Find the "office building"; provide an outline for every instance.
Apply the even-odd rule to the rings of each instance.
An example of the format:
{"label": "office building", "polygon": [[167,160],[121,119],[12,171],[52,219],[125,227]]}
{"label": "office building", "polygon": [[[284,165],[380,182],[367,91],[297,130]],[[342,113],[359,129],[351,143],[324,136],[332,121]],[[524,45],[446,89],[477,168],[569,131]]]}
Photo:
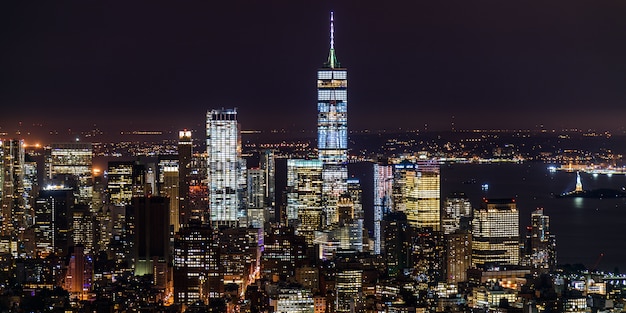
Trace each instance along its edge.
{"label": "office building", "polygon": [[417,161],[418,168],[417,177],[417,213],[415,217],[413,214],[408,214],[410,224],[413,220],[414,227],[421,228],[429,228],[435,231],[439,231],[441,222],[440,213],[440,168],[437,161]]}
{"label": "office building", "polygon": [[[25,152],[23,140],[14,140],[0,140],[0,203],[1,207],[0,226],[0,235],[6,236],[13,243],[12,246],[17,247],[23,246],[21,233],[27,228],[33,225],[34,219],[34,212],[33,207],[37,189],[37,172],[36,164]],[[11,249],[13,251],[3,251],[11,254],[15,256],[21,255],[28,251]]]}
{"label": "office building", "polygon": [[255,228],[262,228],[266,220],[265,200],[266,188],[266,183],[265,181],[266,177],[264,171],[260,168],[253,168],[251,169],[247,169],[246,173],[247,179],[247,188],[246,192],[247,200],[247,208],[248,224]]}
{"label": "office building", "polygon": [[208,175],[208,169],[207,154],[206,153],[197,153],[192,156],[190,168],[191,167],[189,180],[188,209],[183,211],[183,215],[189,213],[190,217],[182,217],[183,221],[186,221],[185,224],[192,223],[210,223],[209,206]]}
{"label": "office building", "polygon": [[180,192],[180,183],[179,179],[180,175],[179,171],[180,169],[179,159],[166,159],[164,158],[159,160],[158,165],[158,169],[159,195],[169,199],[169,210],[170,232],[172,235],[178,231],[181,225],[180,218],[180,200],[179,196]]}
{"label": "office building", "polygon": [[162,260],[166,263],[170,261],[170,241],[169,234],[170,224],[169,220],[170,214],[169,198],[153,196],[151,197],[133,197],[132,206],[127,206],[127,220],[131,214],[134,222],[133,233],[133,241],[134,251],[132,255],[135,262],[134,270],[136,275],[155,274],[154,269],[158,262]]}
{"label": "office building", "polygon": [[261,155],[260,162],[260,168],[263,172],[264,179],[265,185],[265,193],[264,197],[265,201],[264,206],[267,211],[266,216],[273,222],[275,218],[276,204],[276,194],[275,190],[276,186],[276,175],[275,152],[269,149],[263,151]]}
{"label": "office building", "polygon": [[381,223],[385,215],[391,212],[393,206],[392,201],[393,171],[393,166],[384,164],[374,164],[374,241],[374,254],[379,255],[384,248]]}
{"label": "office building", "polygon": [[323,163],[319,160],[311,160],[289,159],[287,162],[287,200],[286,219],[288,224],[296,227],[297,234],[304,236],[309,244],[313,243],[314,236],[314,232],[321,229],[323,221],[322,194],[323,183],[322,179]]}
{"label": "office building", "polygon": [[446,266],[446,281],[449,283],[454,283],[467,282],[467,271],[472,265],[471,261],[472,253],[472,236],[470,232],[458,232],[444,235],[446,252],[445,256]]}
{"label": "office building", "polygon": [[73,206],[70,210],[70,216],[72,240],[73,245],[81,245],[84,254],[93,256],[95,251],[94,241],[95,235],[94,229],[95,221],[94,215],[92,213],[89,206],[83,204],[79,204]]}
{"label": "office building", "polygon": [[471,222],[472,207],[468,197],[463,193],[453,193],[445,199],[442,214],[442,229],[445,235],[454,233],[458,230],[469,230],[470,220]]}
{"label": "office building", "polygon": [[190,225],[181,228],[174,241],[174,257],[173,264],[174,302],[184,305],[188,305],[197,301],[208,302],[209,296],[217,297],[221,296],[223,289],[223,278],[220,273],[219,266],[219,249],[213,235],[213,231],[207,226],[191,222]]}
{"label": "office building", "polygon": [[72,221],[71,211],[74,206],[74,193],[72,188],[57,188],[55,189],[47,189],[41,190],[35,206],[36,217],[35,232],[37,254],[41,257],[45,257],[51,254],[62,257],[68,256],[69,248],[73,243],[72,232]]}
{"label": "office building", "polygon": [[[46,173],[45,182],[50,182],[53,184],[66,183],[65,186],[71,185],[75,190],[75,199],[78,203],[90,205],[92,201],[93,184],[92,165],[93,151],[91,143],[73,142],[68,143],[54,143],[46,150],[46,162],[45,167]],[[67,180],[73,180],[71,183]]]}
{"label": "office building", "polygon": [[489,267],[503,265],[519,265],[520,261],[519,214],[516,205],[515,199],[484,199],[480,208],[474,210],[473,219],[472,261],[473,267]]}
{"label": "office building", "polygon": [[123,206],[131,204],[133,197],[142,197],[147,195],[146,180],[146,168],[144,165],[131,161],[108,161],[107,180],[107,189],[109,197],[109,203],[118,206]]}
{"label": "office building", "polygon": [[554,235],[550,233],[550,220],[549,216],[545,215],[543,207],[531,212],[531,225],[527,229],[527,233],[524,248],[523,265],[529,266],[535,274],[547,273],[555,268],[556,264],[556,239]]}
{"label": "office building", "polygon": [[[178,220],[178,224],[186,225],[190,221],[188,221],[191,216],[191,210],[189,200],[189,196],[191,179],[193,148],[192,134],[190,130],[179,131],[178,152],[178,182],[179,186],[178,191],[178,196],[179,206],[178,211],[179,215]],[[176,220],[171,220],[173,224]],[[178,231],[177,227],[174,231]]]}
{"label": "office building", "polygon": [[283,226],[275,226],[270,229],[267,235],[264,239],[264,250],[261,259],[261,273],[266,278],[271,279],[275,276],[285,280],[289,277],[295,277],[295,273],[296,269],[301,267],[306,264],[306,249],[307,245],[303,236],[296,235],[293,227]]}
{"label": "office building", "polygon": [[385,247],[384,253],[387,266],[387,272],[390,277],[394,277],[403,274],[405,269],[409,268],[412,264],[412,243],[411,238],[413,238],[415,233],[409,224],[406,215],[402,212],[391,212],[385,216],[382,224]]}
{"label": "office building", "polygon": [[314,311],[314,305],[313,296],[309,290],[303,288],[291,287],[284,286],[286,287],[279,287],[273,295],[270,295],[270,306],[273,307],[272,312],[279,313],[309,313]]}
{"label": "office building", "polygon": [[219,109],[207,112],[207,145],[209,206],[211,223],[215,226],[237,227],[241,223],[245,224],[246,214],[243,197],[243,188],[245,181],[242,170],[241,148],[239,127],[237,121],[237,109]]}

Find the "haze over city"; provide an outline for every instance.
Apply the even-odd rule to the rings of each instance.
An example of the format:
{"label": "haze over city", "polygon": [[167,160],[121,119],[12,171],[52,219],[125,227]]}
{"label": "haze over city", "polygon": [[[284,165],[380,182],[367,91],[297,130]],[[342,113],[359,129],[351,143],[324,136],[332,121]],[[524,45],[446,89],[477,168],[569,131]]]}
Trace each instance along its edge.
{"label": "haze over city", "polygon": [[320,18],[333,9],[336,14],[336,46],[338,61],[350,70],[350,129],[420,129],[439,130],[462,129],[531,128],[623,130],[626,98],[623,91],[626,62],[626,3],[615,1],[558,1],[554,2],[498,1],[410,2],[391,4],[369,1],[262,2],[236,1],[171,3],[157,2],[106,3],[77,2],[14,2],[2,4],[1,69],[0,101],[3,107],[0,131],[13,133],[17,130],[39,132],[98,129],[115,133],[122,130],[201,128],[208,107],[238,107],[243,129],[266,129],[315,130],[315,70],[324,63],[328,47],[328,21]]}

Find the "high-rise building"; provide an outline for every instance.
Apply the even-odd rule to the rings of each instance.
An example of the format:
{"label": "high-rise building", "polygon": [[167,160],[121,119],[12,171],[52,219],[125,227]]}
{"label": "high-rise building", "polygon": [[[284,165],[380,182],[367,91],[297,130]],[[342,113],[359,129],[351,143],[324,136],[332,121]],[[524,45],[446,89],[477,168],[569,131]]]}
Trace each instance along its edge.
{"label": "high-rise building", "polygon": [[94,231],[95,219],[88,205],[78,204],[73,207],[70,211],[71,227],[72,239],[73,245],[82,245],[84,254],[94,256]]}
{"label": "high-rise building", "polygon": [[179,159],[167,159],[163,158],[159,160],[158,166],[159,180],[158,178],[159,186],[159,192],[160,196],[169,198],[169,210],[170,232],[172,235],[178,231],[180,227],[180,200],[179,196],[180,192],[180,184],[179,180],[180,174],[179,172],[180,168]]}
{"label": "high-rise building", "polygon": [[46,181],[51,182],[67,181],[70,178],[74,179],[71,187],[75,188],[76,197],[76,201],[81,204],[91,204],[93,200],[92,198],[93,186],[92,163],[93,151],[91,143],[73,142],[68,143],[53,143],[47,152],[46,157]]}
{"label": "high-rise building", "polygon": [[207,112],[207,142],[209,205],[211,223],[215,226],[237,227],[240,222],[245,223],[246,213],[243,198],[243,185],[245,185],[245,178],[242,174],[242,166],[240,136],[236,109],[219,109]]}
{"label": "high-rise building", "polygon": [[418,198],[417,191],[417,186],[418,172],[417,165],[407,160],[406,160],[398,164],[394,164],[394,172],[392,196],[392,200],[394,211],[404,213],[409,223],[415,226],[417,223],[417,202]]}
{"label": "high-rise building", "polygon": [[[2,185],[1,196],[2,214],[1,235],[9,237],[13,237],[12,240],[16,239],[16,232],[19,227],[19,222],[24,211],[26,203],[21,195],[24,191],[23,180],[23,166],[25,157],[23,140],[8,140],[0,142],[1,146],[0,152],[2,157],[2,168],[0,172],[0,177]],[[11,251],[13,254],[17,251]]]}
{"label": "high-rise building", "polygon": [[334,21],[333,14],[331,11],[330,30],[330,48],[328,60],[318,72],[317,80],[318,100],[318,156],[323,165],[323,195],[324,209],[327,217],[326,224],[330,225],[338,222],[337,202],[340,195],[347,191],[347,132],[347,70],[342,68],[335,55],[334,40]]}
{"label": "high-rise building", "polygon": [[178,220],[180,224],[186,225],[191,216],[189,198],[191,179],[193,148],[192,135],[191,131],[185,129],[185,130],[179,132],[178,153],[178,163],[179,187],[178,191],[179,205],[179,216]]}
{"label": "high-rise building", "polygon": [[252,228],[227,228],[219,231],[220,252],[219,258],[223,277],[225,285],[232,284],[237,284],[242,291],[250,282],[250,278],[260,264],[260,251],[258,243],[260,230]]}
{"label": "high-rise building", "polygon": [[52,254],[62,257],[68,256],[69,248],[72,244],[71,211],[74,206],[74,196],[73,189],[69,188],[60,188],[56,189],[45,189],[41,191],[37,199],[35,209],[36,213],[35,236],[37,244],[37,254],[42,257]]}
{"label": "high-rise building", "polygon": [[273,312],[280,313],[309,313],[314,311],[314,305],[313,296],[309,290],[297,287],[279,287],[270,296],[270,306],[273,307]]}
{"label": "high-rise building", "polygon": [[25,144],[23,140],[13,140],[0,141],[0,204],[1,208],[0,223],[0,234],[11,242],[9,249],[0,248],[4,252],[9,253],[15,257],[32,257],[34,248],[33,244],[25,235],[25,231],[33,225],[34,221],[34,205],[37,189],[37,165],[25,151]]}
{"label": "high-rise building", "polygon": [[469,226],[471,219],[472,207],[468,197],[463,193],[454,193],[446,198],[442,212],[442,229],[445,235],[451,234],[461,229],[469,230]]}
{"label": "high-rise building", "polygon": [[471,268],[472,244],[472,237],[470,232],[457,232],[445,235],[446,261],[446,279],[448,283],[452,283],[467,282],[467,269]]}
{"label": "high-rise building", "polygon": [[441,222],[440,213],[440,168],[437,161],[417,161],[418,168],[417,179],[417,216],[408,215],[410,224],[413,221],[414,226],[418,228],[430,228],[434,231],[439,231]]}
{"label": "high-rise building", "polygon": [[64,281],[64,286],[66,290],[79,299],[84,300],[87,298],[87,292],[90,290],[93,277],[93,265],[92,258],[85,254],[82,245],[77,245],[69,258],[67,274]]}
{"label": "high-rise building", "polygon": [[474,210],[473,219],[472,263],[473,267],[484,267],[504,265],[519,265],[520,259],[519,213],[517,209],[515,199],[484,199],[480,208]]}
{"label": "high-rise building", "polygon": [[386,214],[390,213],[392,208],[392,197],[393,175],[393,165],[374,164],[374,236],[375,240],[374,247],[374,254],[379,255],[384,248],[381,224],[381,222]]}
{"label": "high-rise building", "polygon": [[362,280],[363,274],[363,270],[355,267],[346,267],[348,268],[337,269],[336,278],[336,312],[361,312],[363,301]]}
{"label": "high-rise building", "polygon": [[292,225],[296,227],[297,233],[305,237],[308,243],[312,244],[314,237],[314,231],[319,230],[323,224],[322,197],[322,177],[323,165],[320,160],[312,160],[290,159],[287,162],[287,204],[286,217],[288,225]]}
{"label": "high-rise building", "polygon": [[382,225],[385,247],[384,251],[388,275],[393,277],[403,273],[403,271],[411,266],[412,244],[411,239],[415,233],[408,223],[406,215],[402,212],[391,212],[385,216]]}
{"label": "high-rise building", "polygon": [[153,196],[151,197],[133,197],[132,206],[127,206],[127,214],[131,214],[134,221],[133,243],[134,249],[133,254],[135,262],[135,275],[155,274],[155,267],[159,261],[163,261],[167,264],[170,260],[170,240],[169,235],[170,223],[169,221],[170,213],[169,199],[164,197]]}
{"label": "high-rise building", "polygon": [[261,257],[261,272],[264,277],[270,279],[275,275],[282,278],[284,281],[288,277],[294,277],[296,268],[302,267],[305,263],[306,259],[306,250],[307,246],[304,237],[295,234],[293,227],[283,226],[277,226],[270,229],[264,239],[264,251]]}
{"label": "high-rise building", "polygon": [[193,222],[179,230],[174,243],[173,277],[174,279],[174,302],[186,305],[193,303],[200,300],[206,303],[211,292],[215,292],[214,296],[219,296],[223,290],[223,278],[220,277],[218,249],[214,239],[213,232],[210,227]]}
{"label": "high-rise building", "polygon": [[411,226],[417,228],[429,228],[435,231],[439,231],[440,227],[440,182],[439,165],[434,161],[421,161],[414,163],[408,160],[402,162],[394,165],[393,205],[396,211],[404,212],[407,216],[408,221]]}
{"label": "high-rise building", "polygon": [[146,170],[145,166],[132,161],[108,161],[107,180],[107,189],[109,196],[109,203],[118,206],[123,206],[131,204],[133,197],[142,197],[146,195],[146,180],[145,176]]}
{"label": "high-rise building", "polygon": [[556,262],[556,239],[554,235],[550,233],[550,217],[544,214],[544,208],[539,208],[531,213],[531,225],[527,229],[527,233],[524,248],[524,256],[523,265],[530,266],[535,273],[546,273],[554,269]]}
{"label": "high-rise building", "polygon": [[265,202],[264,206],[268,212],[266,216],[270,216],[270,220],[274,220],[276,205],[276,194],[275,190],[276,184],[275,173],[276,169],[275,158],[275,152],[269,149],[264,151],[261,155],[260,162],[260,168],[263,172],[265,184]]}
{"label": "high-rise building", "polygon": [[189,209],[182,212],[189,212],[190,217],[182,217],[186,224],[191,223],[192,219],[196,223],[210,223],[209,206],[208,175],[208,162],[206,152],[202,153],[195,153],[192,157],[190,167],[191,167],[189,179],[189,188],[188,201]]}
{"label": "high-rise building", "polygon": [[266,219],[265,200],[265,177],[263,170],[260,168],[252,168],[246,170],[247,182],[247,190],[246,194],[247,198],[247,208],[248,224],[255,228],[263,228]]}

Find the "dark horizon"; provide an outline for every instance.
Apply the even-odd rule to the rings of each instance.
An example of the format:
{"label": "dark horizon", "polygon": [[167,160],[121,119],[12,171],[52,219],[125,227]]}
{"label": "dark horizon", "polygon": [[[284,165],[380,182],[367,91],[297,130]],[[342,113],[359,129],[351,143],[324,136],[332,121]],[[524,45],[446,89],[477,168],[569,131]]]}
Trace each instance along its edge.
{"label": "dark horizon", "polygon": [[316,71],[326,61],[329,46],[329,11],[335,11],[335,45],[339,62],[348,69],[348,126],[350,130],[405,129],[451,130],[455,129],[571,129],[624,130],[626,70],[626,3],[614,1],[602,2],[562,1],[546,3],[520,2],[418,2],[392,6],[371,2],[280,2],[264,3],[245,1],[209,3],[166,3],[138,2],[119,4],[84,2],[56,3],[52,2],[3,4],[2,14],[3,32],[0,37],[2,74],[0,132],[14,133],[18,128],[47,131],[87,130],[95,127],[110,133],[133,130],[203,129],[207,109],[237,107],[242,128],[264,130],[279,129],[316,131]]}

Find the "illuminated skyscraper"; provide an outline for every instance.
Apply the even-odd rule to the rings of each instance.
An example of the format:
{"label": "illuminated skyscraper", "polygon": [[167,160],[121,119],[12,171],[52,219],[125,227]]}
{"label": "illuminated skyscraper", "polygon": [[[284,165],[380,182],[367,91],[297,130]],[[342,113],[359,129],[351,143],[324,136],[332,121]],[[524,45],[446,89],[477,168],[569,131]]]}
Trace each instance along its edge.
{"label": "illuminated skyscraper", "polygon": [[255,228],[263,228],[266,217],[264,206],[265,184],[265,175],[263,175],[263,170],[259,168],[252,168],[246,170],[247,182],[247,188],[246,192],[247,202],[247,208],[248,224]]}
{"label": "illuminated skyscraper", "polygon": [[410,224],[414,219],[416,228],[430,228],[435,231],[440,231],[440,169],[439,164],[435,161],[420,161],[416,164],[418,165],[417,186],[417,216],[409,219]]}
{"label": "illuminated skyscraper", "polygon": [[544,208],[539,208],[531,213],[531,226],[527,227],[526,241],[524,247],[524,256],[523,265],[530,266],[535,273],[546,273],[553,269],[556,264],[556,237],[550,233],[550,217],[544,214]]}
{"label": "illuminated skyscraper", "polygon": [[273,221],[275,218],[276,197],[275,188],[276,185],[275,180],[275,152],[272,150],[265,150],[262,154],[260,160],[260,167],[263,172],[265,185],[265,194],[264,198],[265,203],[264,206],[268,212],[266,216],[268,216],[270,221]]}
{"label": "illuminated skyscraper", "polygon": [[169,198],[169,212],[170,232],[173,234],[179,231],[180,225],[180,213],[179,215],[180,203],[179,192],[180,184],[179,180],[180,174],[179,172],[180,168],[179,160],[175,159],[161,158],[158,163],[159,175],[158,181],[159,183],[159,192],[160,196]]}
{"label": "illuminated skyscraper", "polygon": [[69,178],[74,178],[73,186],[69,186],[76,189],[76,201],[81,204],[91,204],[93,199],[93,186],[92,163],[93,152],[91,143],[74,142],[68,143],[53,143],[48,151],[46,161],[46,181],[61,180],[66,180]]}
{"label": "illuminated skyscraper", "polygon": [[1,162],[2,167],[0,171],[0,181],[2,185],[1,193],[2,197],[1,202],[2,207],[1,234],[5,236],[13,236],[15,240],[16,232],[20,225],[25,226],[21,221],[26,208],[26,202],[22,194],[24,193],[23,176],[23,167],[25,156],[23,140],[8,140],[0,142],[0,153],[2,157]]}
{"label": "illuminated skyscraper", "polygon": [[173,267],[174,297],[176,303],[185,304],[190,304],[198,300],[206,302],[211,292],[215,292],[214,296],[219,295],[223,290],[223,278],[219,274],[219,258],[218,251],[211,228],[203,225],[197,224],[192,220],[189,225],[181,228],[174,241]]}
{"label": "illuminated skyscraper", "polygon": [[471,267],[472,243],[472,238],[471,233],[458,231],[457,232],[445,235],[446,263],[446,275],[448,283],[457,283],[467,281],[467,269]]}
{"label": "illuminated skyscraper", "polygon": [[309,244],[313,244],[314,232],[320,229],[323,220],[322,213],[322,176],[323,166],[321,160],[307,160],[291,159],[287,161],[287,208],[286,217],[289,225],[296,225],[297,234],[304,236]]}
{"label": "illuminated skyscraper", "polygon": [[318,72],[317,82],[318,96],[318,156],[323,164],[323,199],[325,212],[327,217],[326,225],[330,225],[338,222],[337,202],[340,196],[347,191],[347,121],[347,70],[341,67],[335,55],[334,42],[334,23],[333,14],[331,11],[330,32],[330,48],[328,60]]}
{"label": "illuminated skyscraper", "polygon": [[389,165],[374,164],[374,235],[375,239],[374,250],[374,254],[381,254],[384,247],[382,240],[383,238],[382,233],[381,222],[385,215],[391,212],[392,204],[393,166]]}
{"label": "illuminated skyscraper", "polygon": [[237,121],[237,109],[218,109],[207,112],[207,143],[209,207],[211,223],[215,226],[223,225],[229,227],[237,227],[240,220],[245,219],[245,210],[242,197],[242,179],[245,180],[241,173],[241,161],[240,157],[241,151],[239,127]]}
{"label": "illuminated skyscraper", "polygon": [[520,250],[519,233],[519,213],[516,207],[515,199],[484,199],[481,208],[474,210],[473,224],[472,261],[473,267],[496,265],[519,265],[520,260],[519,255]]}
{"label": "illuminated skyscraper", "polygon": [[107,190],[109,194],[109,202],[114,205],[119,206],[123,206],[131,204],[133,197],[141,197],[146,196],[146,170],[145,166],[132,161],[108,161],[107,180]]}
{"label": "illuminated skyscraper", "polygon": [[460,229],[467,230],[469,229],[469,223],[471,218],[472,208],[468,198],[464,193],[454,193],[448,196],[444,202],[444,207],[442,211],[442,229],[445,235],[451,234]]}
{"label": "illuminated skyscraper", "polygon": [[179,131],[178,154],[178,162],[179,188],[178,192],[179,202],[179,224],[187,224],[189,219],[191,216],[189,198],[191,175],[191,167],[193,151],[192,137],[191,131],[187,130]]}
{"label": "illuminated skyscraper", "polygon": [[440,231],[440,182],[439,165],[430,161],[414,163],[407,160],[395,165],[394,170],[393,202],[395,210],[403,212],[407,215],[407,218],[410,225],[416,228],[429,228],[435,231]]}

